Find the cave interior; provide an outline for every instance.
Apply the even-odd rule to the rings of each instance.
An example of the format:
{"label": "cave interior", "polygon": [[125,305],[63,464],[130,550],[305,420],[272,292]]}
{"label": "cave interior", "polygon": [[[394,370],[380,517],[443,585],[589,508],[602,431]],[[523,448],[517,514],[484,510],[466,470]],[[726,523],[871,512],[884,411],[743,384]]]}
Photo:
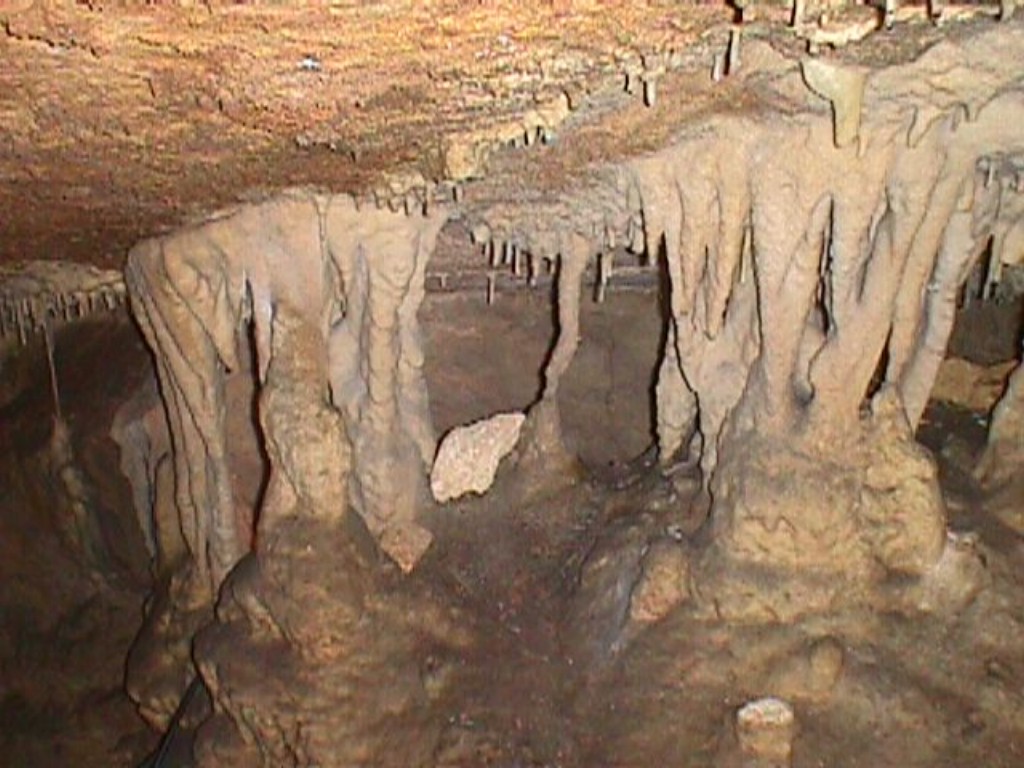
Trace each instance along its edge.
{"label": "cave interior", "polygon": [[0,9],[0,225],[0,762],[15,766],[430,766],[1021,766],[1024,754],[1024,17],[1013,3],[637,2],[382,1],[320,4],[14,2]]}

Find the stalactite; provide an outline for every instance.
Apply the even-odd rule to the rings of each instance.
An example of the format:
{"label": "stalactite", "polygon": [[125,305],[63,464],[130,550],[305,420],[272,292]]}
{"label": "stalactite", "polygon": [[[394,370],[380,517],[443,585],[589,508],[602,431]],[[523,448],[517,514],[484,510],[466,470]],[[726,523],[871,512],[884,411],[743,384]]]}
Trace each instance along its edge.
{"label": "stalactite", "polygon": [[806,83],[816,93],[830,101],[833,111],[835,147],[844,148],[857,140],[860,133],[861,115],[866,79],[865,71],[857,68],[843,67],[817,59],[807,59],[802,62],[802,70]]}
{"label": "stalactite", "polygon": [[737,73],[740,65],[740,51],[742,32],[741,27],[734,27],[729,34],[729,41],[727,51],[726,66],[725,71],[730,75]]}
{"label": "stalactite", "polygon": [[[344,415],[353,453],[353,491],[359,510],[392,555],[408,568],[422,552],[425,538],[412,521],[418,504],[415,488],[425,491],[426,470],[434,450],[422,373],[422,351],[414,314],[423,294],[425,263],[445,214],[439,210],[429,216],[378,209],[376,213],[357,212],[351,199],[294,193],[236,211],[198,227],[139,245],[129,257],[128,282],[137,318],[156,355],[174,441],[179,510],[192,558],[213,589],[244,552],[236,520],[226,460],[223,370],[237,367],[236,336],[241,319],[251,305],[259,382],[265,382],[273,356],[273,324],[282,308],[287,308],[320,338],[323,350],[330,348],[331,395]],[[383,470],[384,457],[393,462],[391,472]]]}
{"label": "stalactite", "polygon": [[51,325],[48,321],[44,323],[44,328],[43,332],[45,343],[54,413],[54,419],[56,423],[63,424],[64,422],[61,405],[55,360],[55,352],[53,334]]}
{"label": "stalactite", "polygon": [[[540,397],[529,409],[520,440],[518,467],[528,482],[543,481],[550,479],[563,482],[571,478],[575,460],[565,443],[558,406],[558,393],[561,380],[571,364],[580,343],[580,321],[579,316],[583,279],[591,253],[591,247],[586,239],[576,234],[554,239],[559,244],[551,250],[558,253],[557,290],[557,316],[558,326],[555,341],[543,372],[543,389]],[[539,250],[545,253],[547,246],[540,245]],[[546,236],[540,242],[552,239]]]}
{"label": "stalactite", "polygon": [[590,255],[590,245],[579,236],[573,236],[568,243],[564,244],[559,253],[558,288],[558,333],[556,342],[544,371],[544,386],[542,399],[550,402],[555,400],[561,380],[570,365],[578,347],[580,338],[579,314],[581,297],[582,281]]}

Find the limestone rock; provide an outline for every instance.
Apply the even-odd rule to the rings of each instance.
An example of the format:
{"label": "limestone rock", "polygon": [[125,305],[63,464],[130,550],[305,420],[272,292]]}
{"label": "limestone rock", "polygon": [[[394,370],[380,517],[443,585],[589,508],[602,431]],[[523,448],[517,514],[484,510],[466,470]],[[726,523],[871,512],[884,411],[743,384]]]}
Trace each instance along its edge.
{"label": "limestone rock", "polygon": [[972,532],[959,533],[950,531],[947,535],[945,547],[937,563],[907,592],[911,608],[925,612],[955,615],[971,604],[981,591],[989,584],[991,579],[986,564],[986,557],[981,548],[978,535]]}
{"label": "limestone rock", "polygon": [[785,659],[774,671],[770,679],[770,688],[778,694],[795,700],[818,700],[827,699],[835,688],[842,674],[845,660],[845,653],[842,643],[834,636],[825,636],[815,640],[804,647],[797,653]]}
{"label": "limestone rock", "polygon": [[937,562],[943,551],[946,536],[944,503],[938,486],[936,465],[927,452],[908,438],[899,403],[888,390],[875,397],[872,428],[878,436],[863,475],[863,483],[857,502],[857,512],[866,542],[875,557],[889,570],[910,575],[923,575]]}
{"label": "limestone rock", "polygon": [[742,752],[764,764],[775,766],[789,766],[795,729],[795,718],[792,706],[778,698],[768,697],[749,702],[736,713],[736,734]]}
{"label": "limestone rock", "polygon": [[863,69],[841,67],[819,59],[807,59],[801,62],[803,78],[812,91],[831,102],[833,110],[834,124],[834,143],[837,148],[846,147],[858,138],[860,130],[861,114],[867,73]]}
{"label": "limestone rock", "polygon": [[442,441],[431,474],[431,490],[435,499],[443,503],[471,492],[481,494],[487,491],[493,482],[500,462],[516,445],[526,416],[522,413],[503,413],[450,431]]}
{"label": "limestone rock", "polygon": [[642,624],[653,623],[665,617],[676,607],[688,599],[689,562],[683,548],[674,540],[664,540],[653,543],[644,556],[642,563],[642,573],[633,590],[629,604],[630,620]]}
{"label": "limestone rock", "polygon": [[432,534],[424,528],[413,523],[405,523],[390,526],[383,531],[380,540],[380,546],[399,566],[405,574],[411,572],[419,560],[429,547],[433,538]]}
{"label": "limestone rock", "polygon": [[993,490],[1020,475],[1020,469],[1024,464],[1024,451],[1020,437],[1024,432],[1024,363],[1020,363],[1008,379],[1004,393],[993,411],[986,449],[979,463],[976,473],[983,486]]}

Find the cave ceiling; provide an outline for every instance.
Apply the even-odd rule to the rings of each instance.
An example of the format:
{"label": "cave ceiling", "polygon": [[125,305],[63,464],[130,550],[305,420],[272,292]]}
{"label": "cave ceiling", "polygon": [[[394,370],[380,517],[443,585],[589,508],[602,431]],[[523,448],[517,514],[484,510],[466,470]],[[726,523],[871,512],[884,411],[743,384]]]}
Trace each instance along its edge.
{"label": "cave ceiling", "polygon": [[[296,185],[360,194],[404,195],[413,188],[454,195],[454,182],[470,202],[511,202],[570,184],[589,168],[656,149],[691,118],[711,111],[762,108],[738,78],[712,82],[714,56],[725,51],[739,11],[723,3],[546,2],[528,3],[437,0],[430,2],[335,2],[318,4],[170,3],[151,4],[6,2],[0,8],[0,264],[32,260],[78,261],[118,269],[132,243],[237,202]],[[829,55],[874,65],[907,59],[959,28],[912,22]],[[745,36],[768,38],[781,52],[804,56],[807,44],[785,27],[789,12],[780,6],[762,6],[746,12]],[[855,30],[876,11],[856,5],[837,17],[840,30]]]}
{"label": "cave ceiling", "polygon": [[0,174],[1,260],[63,259],[120,267],[125,250],[138,238],[252,195],[294,185],[316,185],[343,192],[439,180],[477,170],[445,166],[451,142],[500,140],[533,113],[553,128],[586,94],[614,87],[628,67],[643,68],[641,56],[689,46],[711,27],[728,22],[731,12],[725,7],[680,7],[674,3],[522,3],[449,0],[442,2],[344,2],[271,6],[240,4],[0,3]]}

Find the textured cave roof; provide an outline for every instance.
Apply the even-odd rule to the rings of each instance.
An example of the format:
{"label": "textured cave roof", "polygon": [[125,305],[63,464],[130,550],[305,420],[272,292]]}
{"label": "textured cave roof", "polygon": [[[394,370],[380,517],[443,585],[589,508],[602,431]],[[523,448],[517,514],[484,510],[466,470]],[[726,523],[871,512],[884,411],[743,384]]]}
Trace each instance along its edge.
{"label": "textured cave roof", "polygon": [[[134,241],[241,200],[290,186],[309,185],[339,191],[396,190],[484,173],[478,150],[522,141],[526,133],[582,136],[544,163],[524,162],[524,183],[558,183],[592,164],[652,149],[678,128],[680,104],[692,112],[742,103],[741,90],[708,87],[711,52],[724,47],[737,10],[726,3],[551,1],[455,0],[302,3],[267,6],[242,3],[56,3],[17,1],[0,3],[0,265],[25,260],[69,260],[118,269]],[[914,54],[948,31],[922,24],[843,55],[888,60]],[[788,12],[778,5],[757,8],[757,20],[774,29],[775,44],[798,52],[802,43],[781,32]],[[628,77],[663,77],[658,109],[644,110],[641,96],[624,92]],[[515,184],[491,181],[485,194],[516,194]],[[500,165],[513,183],[518,163],[504,158]]]}
{"label": "textured cave roof", "polygon": [[608,87],[650,52],[687,47],[707,28],[729,22],[733,13],[725,5],[695,6],[665,2],[508,2],[465,0],[303,3],[268,6],[237,3],[160,3],[146,6],[99,2],[57,3],[13,1],[0,6],[0,260],[65,259],[117,267],[134,240],[258,192],[307,183],[347,192],[385,183],[384,175],[440,180],[445,177],[444,144],[453,136],[506,129],[531,111]]}

